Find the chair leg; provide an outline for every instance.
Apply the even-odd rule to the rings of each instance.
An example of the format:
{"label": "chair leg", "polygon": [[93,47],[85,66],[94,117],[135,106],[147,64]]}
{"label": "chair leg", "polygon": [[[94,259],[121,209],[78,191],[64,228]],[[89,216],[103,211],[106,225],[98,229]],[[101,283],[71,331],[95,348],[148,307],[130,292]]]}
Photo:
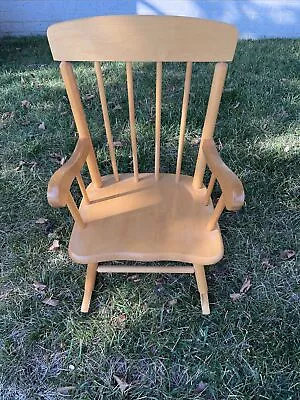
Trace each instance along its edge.
{"label": "chair leg", "polygon": [[92,294],[95,285],[98,263],[91,263],[87,265],[87,269],[86,276],[84,294],[81,308],[81,312],[86,313],[89,311],[89,307]]}
{"label": "chair leg", "polygon": [[200,295],[202,310],[202,314],[206,315],[210,314],[210,310],[208,296],[208,291],[207,284],[204,267],[203,265],[196,265],[194,264],[195,275],[198,288]]}

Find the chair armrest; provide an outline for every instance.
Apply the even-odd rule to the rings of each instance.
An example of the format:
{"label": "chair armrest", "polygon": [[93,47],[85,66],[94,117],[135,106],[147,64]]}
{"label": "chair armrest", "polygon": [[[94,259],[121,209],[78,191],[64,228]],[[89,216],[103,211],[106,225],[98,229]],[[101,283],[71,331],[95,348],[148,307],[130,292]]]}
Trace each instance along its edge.
{"label": "chair armrest", "polygon": [[76,176],[79,175],[82,168],[87,158],[88,154],[90,150],[90,145],[89,140],[84,138],[85,139],[79,139],[77,143],[74,151],[72,155],[68,161],[60,168],[53,174],[48,184],[47,196],[48,202],[52,207],[62,207],[66,206],[67,201],[71,185]]}
{"label": "chair armrest", "polygon": [[210,139],[204,139],[202,147],[207,163],[213,175],[215,176],[219,183],[222,191],[225,204],[225,206],[228,210],[235,211],[239,210],[244,203],[244,191],[243,186],[241,182],[237,176],[227,167],[221,158],[216,147],[214,140]]}

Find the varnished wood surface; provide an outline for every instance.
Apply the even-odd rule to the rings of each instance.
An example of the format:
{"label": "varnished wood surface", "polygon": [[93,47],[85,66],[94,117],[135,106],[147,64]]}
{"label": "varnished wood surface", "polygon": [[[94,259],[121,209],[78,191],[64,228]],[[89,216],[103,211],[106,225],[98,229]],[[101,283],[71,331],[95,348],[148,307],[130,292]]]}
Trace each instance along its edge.
{"label": "varnished wood surface", "polygon": [[207,207],[204,203],[206,188],[195,190],[192,185],[192,177],[182,176],[178,185],[174,174],[160,174],[160,179],[156,182],[154,174],[140,174],[140,182],[135,182],[132,174],[120,174],[120,182],[115,182],[112,176],[103,177],[103,187],[98,189],[91,185],[86,189],[91,203],[87,205],[83,200],[80,207],[81,216],[86,225],[83,230],[75,224],[70,240],[69,253],[72,259],[76,262],[85,264],[100,261],[125,260],[150,261],[169,260],[201,264],[213,264],[223,257],[223,246],[220,232],[218,227],[212,231],[208,231],[206,227],[213,212],[211,201]]}
{"label": "varnished wood surface", "polygon": [[225,164],[219,154],[216,147],[215,143],[213,139],[207,139],[203,141],[203,149],[206,161],[211,171],[218,181],[221,187],[225,206],[228,210],[235,211],[239,210],[243,206],[245,197],[244,192],[243,186],[241,182],[237,176]]}
{"label": "varnished wood surface", "polygon": [[234,26],[220,22],[196,18],[169,16],[101,16],[57,23],[48,28],[47,35],[54,60],[65,61],[193,61],[208,62],[229,61],[233,59],[237,41],[238,33]]}
{"label": "varnished wood surface", "polygon": [[78,140],[74,151],[72,155],[68,161],[53,174],[48,184],[47,198],[49,203],[52,207],[63,207],[66,205],[69,191],[72,183],[76,176],[78,176],[83,166],[86,161],[88,154],[90,150],[90,143],[88,139],[84,138]]}

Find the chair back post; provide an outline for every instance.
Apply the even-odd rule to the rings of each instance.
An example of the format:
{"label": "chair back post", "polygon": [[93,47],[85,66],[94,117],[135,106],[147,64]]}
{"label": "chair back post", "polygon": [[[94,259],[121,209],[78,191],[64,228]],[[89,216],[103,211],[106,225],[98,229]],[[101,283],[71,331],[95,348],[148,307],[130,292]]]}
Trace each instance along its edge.
{"label": "chair back post", "polygon": [[182,105],[181,119],[180,128],[179,140],[178,149],[177,159],[176,172],[176,183],[178,183],[180,178],[183,152],[185,134],[186,128],[186,124],[188,108],[190,91],[191,80],[192,72],[192,62],[187,62],[186,67],[186,72],[185,76],[184,89]]}
{"label": "chair back post", "polygon": [[85,115],[80,97],[80,95],[75,76],[73,70],[71,62],[62,61],[60,65],[60,69],[61,73],[69,100],[75,122],[78,132],[80,138],[88,138],[90,145],[90,149],[89,153],[87,157],[87,163],[91,178],[92,181],[95,187],[101,187],[102,183],[98,165],[93,146]]}
{"label": "chair back post", "polygon": [[203,185],[203,179],[205,171],[206,165],[205,157],[202,149],[203,141],[206,139],[211,139],[214,133],[219,107],[222,95],[228,67],[227,63],[217,63],[215,66],[214,74],[210,92],[206,115],[203,128],[195,170],[194,174],[193,183],[194,188],[201,188]]}
{"label": "chair back post", "polygon": [[138,162],[137,151],[137,140],[136,135],[135,116],[134,93],[133,79],[132,62],[126,62],[127,89],[128,93],[129,118],[130,126],[131,143],[132,151],[133,164],[134,176],[135,181],[138,182],[139,180]]}
{"label": "chair back post", "polygon": [[160,148],[161,126],[161,109],[162,87],[162,62],[157,62],[156,65],[156,101],[155,124],[155,180],[157,181],[159,180],[160,170]]}

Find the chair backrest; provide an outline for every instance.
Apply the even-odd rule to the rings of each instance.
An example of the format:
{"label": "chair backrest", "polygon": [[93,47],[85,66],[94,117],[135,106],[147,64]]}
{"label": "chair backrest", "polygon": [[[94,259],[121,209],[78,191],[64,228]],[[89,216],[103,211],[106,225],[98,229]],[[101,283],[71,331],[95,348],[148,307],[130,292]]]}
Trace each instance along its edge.
{"label": "chair backrest", "polygon": [[[87,124],[71,62],[76,61],[90,61],[94,62],[108,144],[114,176],[117,182],[119,177],[109,117],[104,83],[101,66],[101,61],[122,61],[126,63],[126,68],[130,127],[134,174],[137,182],[139,178],[136,131],[135,124],[134,88],[133,80],[132,62],[139,61],[149,61],[156,62],[156,107],[155,130],[155,178],[159,180],[160,162],[160,138],[161,116],[162,80],[163,62],[186,62],[186,67],[176,170],[176,182],[180,179],[184,140],[189,99],[193,62],[216,62],[211,89],[193,181],[195,187],[201,187],[206,164],[202,150],[203,140],[213,136],[217,116],[227,70],[227,62],[232,61],[237,43],[237,31],[234,26],[223,23],[195,18],[164,16],[103,16],[70,21],[56,24],[49,27],[47,35],[54,60],[62,61],[60,67],[79,135],[82,138],[90,136]],[[95,159],[88,164],[92,180],[97,181]]]}

